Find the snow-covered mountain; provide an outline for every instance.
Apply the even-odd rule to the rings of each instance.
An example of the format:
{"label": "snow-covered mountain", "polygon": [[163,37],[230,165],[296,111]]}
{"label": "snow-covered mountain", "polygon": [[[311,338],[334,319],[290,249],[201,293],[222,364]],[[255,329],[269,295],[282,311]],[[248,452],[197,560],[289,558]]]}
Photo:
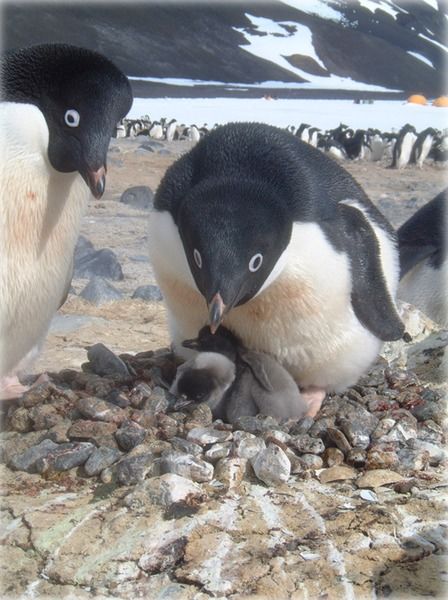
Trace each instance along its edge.
{"label": "snow-covered mountain", "polygon": [[3,45],[5,49],[49,41],[63,41],[97,49],[111,58],[131,77],[136,96],[174,95],[260,95],[260,90],[283,97],[311,97],[330,95],[334,97],[422,93],[430,97],[446,93],[448,84],[444,75],[447,65],[448,50],[446,36],[448,21],[446,0],[279,0],[270,2],[182,3],[80,3],[57,5],[52,4],[3,2]]}

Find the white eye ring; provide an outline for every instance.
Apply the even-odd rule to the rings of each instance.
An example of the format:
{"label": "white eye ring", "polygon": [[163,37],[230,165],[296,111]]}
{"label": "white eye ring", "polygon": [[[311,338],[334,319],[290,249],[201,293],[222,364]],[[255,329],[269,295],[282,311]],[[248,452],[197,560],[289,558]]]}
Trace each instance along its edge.
{"label": "white eye ring", "polygon": [[66,124],[70,127],[78,127],[80,120],[80,116],[78,112],[74,109],[70,109],[66,111],[64,118]]}
{"label": "white eye ring", "polygon": [[197,249],[194,249],[193,255],[194,257],[195,262],[199,269],[203,268],[202,267],[202,259],[201,255]]}
{"label": "white eye ring", "polygon": [[261,266],[263,262],[263,255],[259,253],[256,253],[251,259],[249,263],[249,270],[252,272],[256,272]]}

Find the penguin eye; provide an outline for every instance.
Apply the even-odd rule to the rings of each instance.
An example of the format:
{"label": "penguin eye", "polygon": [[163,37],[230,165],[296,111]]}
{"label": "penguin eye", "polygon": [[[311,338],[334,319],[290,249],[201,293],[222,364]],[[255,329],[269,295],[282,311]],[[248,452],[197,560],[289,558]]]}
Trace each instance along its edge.
{"label": "penguin eye", "polygon": [[251,259],[249,263],[249,270],[252,272],[256,272],[261,266],[263,261],[263,257],[261,253],[256,253]]}
{"label": "penguin eye", "polygon": [[202,259],[201,255],[197,249],[194,249],[193,255],[194,257],[195,262],[198,268],[201,269],[202,267]]}
{"label": "penguin eye", "polygon": [[66,111],[64,118],[66,124],[70,127],[78,127],[80,120],[80,116],[78,112],[74,109],[70,109]]}

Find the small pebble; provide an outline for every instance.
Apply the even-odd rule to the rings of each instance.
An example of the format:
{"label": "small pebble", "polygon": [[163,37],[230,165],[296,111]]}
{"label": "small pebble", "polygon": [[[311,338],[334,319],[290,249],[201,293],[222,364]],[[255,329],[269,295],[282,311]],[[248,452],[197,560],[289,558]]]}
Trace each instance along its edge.
{"label": "small pebble", "polygon": [[314,454],[304,454],[300,456],[300,459],[304,464],[306,468],[314,470],[321,469],[323,466],[323,460],[321,457]]}
{"label": "small pebble", "polygon": [[114,376],[114,375],[126,377],[130,374],[124,362],[115,354],[102,343],[98,343],[88,348],[87,355],[93,372],[101,376]]}
{"label": "small pebble", "polygon": [[146,430],[135,422],[128,419],[122,423],[120,429],[116,431],[115,436],[119,445],[123,450],[128,451],[135,447],[143,442],[146,436]]}
{"label": "small pebble", "polygon": [[32,431],[33,427],[33,420],[32,420],[28,409],[24,407],[19,407],[12,412],[9,417],[9,426],[11,430],[16,431],[22,433],[26,433]]}
{"label": "small pebble", "polygon": [[323,441],[319,438],[314,438],[307,434],[303,434],[296,436],[292,437],[289,444],[302,453],[316,454],[320,454],[324,452],[325,448]]}
{"label": "small pebble", "polygon": [[327,431],[328,436],[330,439],[337,447],[342,453],[346,454],[351,450],[351,446],[343,432],[333,427],[329,427]]}
{"label": "small pebble", "polygon": [[355,467],[360,468],[364,467],[367,459],[367,452],[362,448],[353,448],[348,452],[346,456],[346,460],[347,464]]}
{"label": "small pebble", "polygon": [[144,480],[147,477],[155,476],[159,474],[159,465],[155,462],[155,458],[153,454],[148,452],[133,456],[128,456],[119,461],[115,466],[116,477],[118,482],[122,485],[133,485]]}
{"label": "small pebble", "polygon": [[198,444],[194,442],[178,437],[174,437],[169,440],[174,450],[188,454],[191,454],[195,456],[201,456],[203,452],[203,448]]}
{"label": "small pebble", "polygon": [[84,466],[84,470],[88,476],[92,476],[100,474],[105,469],[115,463],[123,455],[120,451],[116,449],[105,447],[99,447],[92,452]]}
{"label": "small pebble", "polygon": [[234,440],[232,449],[234,454],[238,457],[247,459],[251,459],[255,457],[260,451],[266,449],[266,444],[264,440],[260,438],[258,438],[252,434],[247,434],[247,437],[241,437],[237,440]]}
{"label": "small pebble", "polygon": [[149,399],[152,393],[152,389],[148,384],[141,382],[136,386],[132,389],[129,395],[129,403],[135,408],[142,408],[145,400]]}
{"label": "small pebble", "polygon": [[223,484],[229,491],[238,487],[243,480],[247,469],[248,460],[240,457],[234,457],[230,458],[223,458],[218,461],[215,467],[215,478]]}
{"label": "small pebble", "polygon": [[250,461],[256,476],[268,486],[276,485],[287,482],[289,478],[291,470],[291,464],[289,459],[283,450],[277,444],[271,443],[266,448],[262,450],[254,457]]}
{"label": "small pebble", "polygon": [[16,470],[25,471],[29,473],[37,473],[36,465],[38,461],[60,446],[47,438],[38,444],[33,446],[21,453],[12,456],[9,462],[10,467]]}
{"label": "small pebble", "polygon": [[194,442],[203,446],[211,444],[215,444],[219,442],[226,442],[232,440],[232,432],[227,431],[217,430],[211,427],[204,428],[194,428],[189,431],[187,435],[187,440]]}
{"label": "small pebble", "polygon": [[126,418],[126,411],[111,403],[96,397],[85,397],[78,400],[77,407],[81,414],[91,420],[118,423],[122,423]]}
{"label": "small pebble", "polygon": [[35,467],[37,472],[41,473],[65,471],[84,464],[95,449],[94,445],[88,442],[80,442],[78,443],[67,443],[58,445],[47,454],[37,460]]}
{"label": "small pebble", "polygon": [[226,442],[222,443],[218,443],[214,444],[205,452],[204,457],[207,460],[214,463],[220,459],[228,457],[231,451],[232,447],[231,442]]}
{"label": "small pebble", "polygon": [[160,463],[161,473],[175,473],[182,476],[197,482],[212,481],[214,469],[212,465],[196,456],[188,454],[181,453],[177,451],[170,451],[172,452],[163,453]]}
{"label": "small pebble", "polygon": [[343,465],[335,465],[335,466],[321,470],[319,474],[319,480],[323,483],[329,483],[335,481],[346,480],[353,479],[357,477],[357,472],[353,468]]}
{"label": "small pebble", "polygon": [[391,484],[392,483],[396,483],[403,480],[403,477],[398,473],[391,470],[380,469],[377,469],[366,472],[357,479],[356,484],[358,488],[375,488]]}

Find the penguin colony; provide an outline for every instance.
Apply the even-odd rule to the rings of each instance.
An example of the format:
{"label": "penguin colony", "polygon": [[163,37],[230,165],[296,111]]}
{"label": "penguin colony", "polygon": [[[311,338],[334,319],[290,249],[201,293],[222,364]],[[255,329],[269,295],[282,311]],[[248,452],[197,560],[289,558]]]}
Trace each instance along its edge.
{"label": "penguin colony", "polygon": [[[389,159],[391,168],[401,169],[410,164],[421,168],[427,159],[439,162],[448,161],[448,136],[446,130],[442,131],[430,127],[418,132],[411,124],[406,124],[397,132],[382,132],[377,129],[370,128],[366,130],[359,129],[355,130],[342,123],[335,129],[323,131],[306,123],[297,126],[289,125],[285,129],[300,139],[338,160],[369,160],[374,162]],[[219,125],[215,124],[211,129],[205,123],[203,126],[178,124],[176,120],[163,118],[158,121],[151,122],[150,117],[146,115],[140,119],[124,119],[116,129],[115,136],[120,137],[148,136],[156,140],[178,141],[187,140],[196,142]]]}
{"label": "penguin colony", "polygon": [[16,376],[18,371],[26,368],[45,338],[51,319],[58,308],[65,300],[72,279],[73,254],[90,191],[95,198],[101,198],[105,188],[107,149],[117,122],[126,115],[133,103],[129,81],[111,62],[96,52],[63,44],[48,44],[31,47],[6,54],[1,65],[0,127],[2,140],[0,238],[0,397],[7,398],[17,396],[24,391]]}

